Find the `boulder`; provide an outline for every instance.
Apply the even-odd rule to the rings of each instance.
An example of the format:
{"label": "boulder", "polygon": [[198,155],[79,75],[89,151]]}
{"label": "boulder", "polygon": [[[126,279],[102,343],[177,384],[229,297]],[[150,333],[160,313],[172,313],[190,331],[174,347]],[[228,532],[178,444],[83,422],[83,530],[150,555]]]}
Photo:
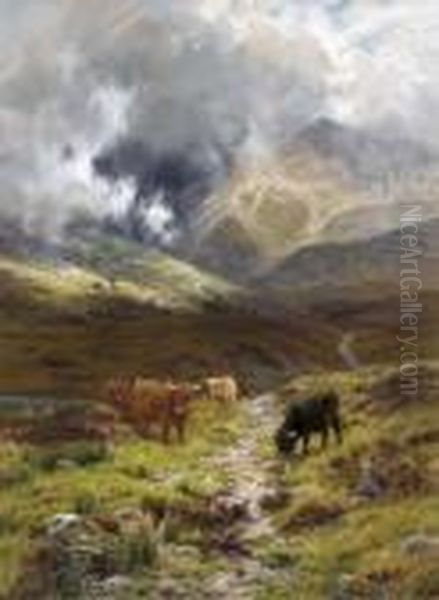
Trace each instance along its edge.
{"label": "boulder", "polygon": [[385,487],[379,475],[374,470],[370,463],[362,466],[360,478],[355,493],[360,497],[368,499],[376,499],[381,497],[386,493]]}
{"label": "boulder", "polygon": [[47,534],[52,537],[57,536],[64,533],[68,530],[71,530],[81,525],[82,521],[81,516],[75,513],[59,513],[50,518],[47,524],[46,529]]}
{"label": "boulder", "polygon": [[291,495],[288,490],[280,488],[275,490],[272,490],[264,494],[260,501],[260,505],[262,509],[270,511],[275,511],[280,509],[286,506],[291,498]]}

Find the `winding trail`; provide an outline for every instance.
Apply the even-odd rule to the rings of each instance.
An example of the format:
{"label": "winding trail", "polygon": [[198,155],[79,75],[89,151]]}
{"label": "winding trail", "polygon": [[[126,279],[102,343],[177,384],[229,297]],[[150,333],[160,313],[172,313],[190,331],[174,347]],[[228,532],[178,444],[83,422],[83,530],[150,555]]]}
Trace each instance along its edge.
{"label": "winding trail", "polygon": [[353,346],[356,340],[356,336],[354,332],[344,332],[341,337],[340,341],[337,348],[338,353],[346,367],[353,370],[358,369],[362,366],[355,351]]}
{"label": "winding trail", "polygon": [[247,506],[248,521],[246,524],[245,539],[251,539],[274,533],[270,520],[264,513],[261,507],[261,501],[271,492],[275,492],[274,483],[270,477],[270,473],[277,465],[277,461],[264,458],[260,453],[261,445],[266,437],[271,437],[276,423],[276,414],[274,408],[274,398],[270,395],[266,395],[247,402],[247,409],[249,418],[247,428],[243,432],[239,443],[227,450],[224,454],[214,458],[211,466],[221,469],[227,473],[230,487],[230,495],[233,500]]}
{"label": "winding trail", "polygon": [[[216,559],[215,570],[202,575],[196,580],[189,574],[182,578],[173,573],[172,560],[162,571],[150,595],[151,600],[255,600],[272,598],[271,589],[291,590],[295,573],[291,562],[273,560],[272,550],[289,555],[290,548],[271,520],[269,511],[264,509],[268,500],[274,500],[282,489],[283,464],[272,455],[270,443],[279,418],[275,395],[267,394],[246,401],[243,407],[247,414],[237,443],[206,460],[204,469],[223,473],[226,483],[223,489],[214,499],[219,503],[221,513],[224,508],[237,512],[233,518],[217,531],[212,532],[215,537],[219,533],[218,545],[213,545]],[[186,553],[190,550],[187,546],[173,551]]]}
{"label": "winding trail", "polygon": [[269,515],[263,508],[264,500],[275,495],[279,487],[279,462],[274,459],[265,457],[261,451],[262,445],[272,436],[278,420],[278,415],[273,394],[267,394],[247,402],[248,422],[239,442],[234,446],[212,460],[211,465],[227,473],[229,484],[227,495],[232,502],[246,507],[245,515],[237,525],[238,539],[244,546],[249,548],[249,553],[229,557],[227,568],[221,572],[215,574],[207,583],[205,597],[212,600],[252,600],[262,586],[272,583],[279,583],[280,578],[289,579],[291,575],[291,568],[283,572],[278,568],[269,567],[261,558],[254,555],[252,548],[255,544],[274,541],[282,543]]}

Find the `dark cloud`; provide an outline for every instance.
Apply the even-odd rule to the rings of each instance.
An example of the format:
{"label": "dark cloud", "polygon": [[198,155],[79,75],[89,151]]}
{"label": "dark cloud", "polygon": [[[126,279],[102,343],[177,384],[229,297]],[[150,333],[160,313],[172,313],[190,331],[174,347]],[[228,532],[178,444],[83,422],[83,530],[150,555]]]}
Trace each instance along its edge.
{"label": "dark cloud", "polygon": [[190,227],[191,219],[202,202],[212,191],[221,180],[225,180],[233,162],[229,149],[216,147],[205,149],[191,146],[178,150],[157,153],[147,147],[145,141],[128,138],[117,142],[113,147],[105,150],[93,159],[93,166],[98,175],[114,182],[120,179],[130,179],[135,182],[133,199],[125,214],[126,223],[129,233],[139,239],[148,239],[150,226],[144,214],[156,201],[159,193],[162,204],[169,208],[179,228],[186,230]]}

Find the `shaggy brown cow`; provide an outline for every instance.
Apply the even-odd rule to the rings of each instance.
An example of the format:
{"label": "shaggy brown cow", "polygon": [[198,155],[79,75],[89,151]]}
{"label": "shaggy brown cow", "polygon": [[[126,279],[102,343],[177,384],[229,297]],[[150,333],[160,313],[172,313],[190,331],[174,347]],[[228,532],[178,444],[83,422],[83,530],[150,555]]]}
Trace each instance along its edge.
{"label": "shaggy brown cow", "polygon": [[141,430],[144,435],[150,435],[152,428],[157,426],[160,428],[162,441],[166,443],[170,441],[172,433],[174,430],[179,441],[184,441],[189,413],[189,406],[192,399],[192,386],[185,384],[176,384],[138,377],[133,379],[120,378],[112,380],[107,384],[105,393],[110,402],[116,406],[130,423]]}

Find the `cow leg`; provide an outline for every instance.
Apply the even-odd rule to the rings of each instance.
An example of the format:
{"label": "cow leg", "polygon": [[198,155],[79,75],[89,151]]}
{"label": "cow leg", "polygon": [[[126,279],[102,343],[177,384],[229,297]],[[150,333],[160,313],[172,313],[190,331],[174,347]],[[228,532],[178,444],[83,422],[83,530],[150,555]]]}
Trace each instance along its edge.
{"label": "cow leg", "polygon": [[341,422],[339,418],[333,420],[332,427],[336,437],[338,443],[341,444],[343,441],[343,435]]}
{"label": "cow leg", "polygon": [[184,419],[179,419],[176,424],[177,433],[178,439],[180,443],[184,443],[185,439],[185,428],[186,424]]}
{"label": "cow leg", "polygon": [[171,429],[169,420],[168,419],[164,419],[162,426],[162,442],[165,444],[169,444],[170,438]]}
{"label": "cow leg", "polygon": [[151,433],[151,422],[148,418],[144,420],[142,424],[142,427],[145,437],[149,438]]}
{"label": "cow leg", "polygon": [[321,448],[324,449],[327,447],[328,441],[328,437],[329,431],[327,426],[325,425],[321,430]]}
{"label": "cow leg", "polygon": [[305,433],[303,436],[303,455],[307,455],[309,452],[309,447],[310,435],[309,433]]}

